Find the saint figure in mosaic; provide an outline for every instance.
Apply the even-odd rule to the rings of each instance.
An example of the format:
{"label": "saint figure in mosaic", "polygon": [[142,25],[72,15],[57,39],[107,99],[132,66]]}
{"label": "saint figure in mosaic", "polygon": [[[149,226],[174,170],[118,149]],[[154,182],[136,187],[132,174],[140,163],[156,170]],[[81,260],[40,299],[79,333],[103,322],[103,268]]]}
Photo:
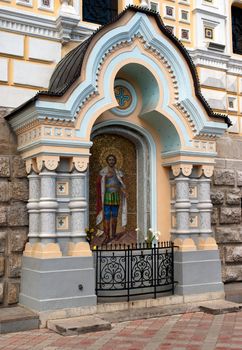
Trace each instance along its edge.
{"label": "saint figure in mosaic", "polygon": [[103,228],[105,236],[104,244],[106,244],[110,239],[114,237],[116,233],[119,210],[121,205],[122,215],[122,226],[125,227],[127,223],[127,206],[126,193],[125,186],[123,178],[124,176],[122,171],[116,168],[117,161],[117,157],[113,154],[110,153],[105,157],[106,165],[99,173],[97,181],[97,208],[96,225],[103,223]]}

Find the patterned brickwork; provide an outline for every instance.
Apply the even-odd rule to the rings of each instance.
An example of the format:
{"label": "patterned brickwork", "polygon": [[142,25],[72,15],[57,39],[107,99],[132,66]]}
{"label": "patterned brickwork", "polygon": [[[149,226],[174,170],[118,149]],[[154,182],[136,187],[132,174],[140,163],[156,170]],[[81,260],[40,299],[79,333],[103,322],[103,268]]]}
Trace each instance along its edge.
{"label": "patterned brickwork", "polygon": [[181,315],[176,315],[153,319],[144,319],[114,324],[112,330],[108,331],[92,333],[76,336],[70,336],[64,337],[55,333],[45,329],[5,335],[0,336],[0,349],[9,350],[17,349],[22,350],[71,350],[75,349],[104,350],[231,350],[241,350],[242,346],[242,312],[219,315],[210,315],[199,312],[197,313],[189,313]]}

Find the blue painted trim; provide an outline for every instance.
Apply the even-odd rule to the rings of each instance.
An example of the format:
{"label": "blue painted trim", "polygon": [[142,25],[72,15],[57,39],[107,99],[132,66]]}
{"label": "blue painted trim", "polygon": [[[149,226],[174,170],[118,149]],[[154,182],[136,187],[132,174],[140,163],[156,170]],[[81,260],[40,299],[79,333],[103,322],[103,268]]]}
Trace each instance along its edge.
{"label": "blue painted trim", "polygon": [[[146,40],[147,46],[151,45],[152,47],[163,55],[170,65],[175,74],[180,95],[180,102],[185,104],[199,132],[203,132],[203,128],[206,124],[210,125],[205,116],[196,99],[194,99],[192,93],[193,87],[189,78],[190,74],[189,67],[184,61],[180,59],[180,54],[175,46],[172,45],[169,40],[157,32],[145,14],[137,12],[130,20],[127,24],[114,29],[106,33],[97,42],[95,46],[95,50],[92,50],[88,59],[87,66],[93,69],[87,71],[87,79],[77,87],[72,94],[66,104],[40,101],[38,101],[39,105],[45,108],[56,109],[62,109],[71,111],[71,115],[74,117],[79,105],[86,99],[89,94],[97,91],[96,79],[96,75],[98,71],[99,64],[103,61],[106,53],[112,51],[112,48],[122,41],[130,41],[135,34],[138,34]],[[215,132],[218,134],[222,134],[225,128],[222,123],[214,123],[213,130],[207,128],[207,133]],[[110,93],[110,89],[108,89],[106,93]],[[190,105],[186,102],[186,101],[190,101]],[[132,54],[128,57],[131,58]]]}
{"label": "blue painted trim", "polygon": [[132,97],[132,101],[131,105],[127,108],[123,110],[116,107],[111,110],[114,114],[119,116],[124,117],[129,116],[135,109],[137,105],[137,95],[135,90],[133,86],[128,82],[122,79],[115,79],[114,83],[114,87],[115,87],[119,85],[126,87],[130,92]]}

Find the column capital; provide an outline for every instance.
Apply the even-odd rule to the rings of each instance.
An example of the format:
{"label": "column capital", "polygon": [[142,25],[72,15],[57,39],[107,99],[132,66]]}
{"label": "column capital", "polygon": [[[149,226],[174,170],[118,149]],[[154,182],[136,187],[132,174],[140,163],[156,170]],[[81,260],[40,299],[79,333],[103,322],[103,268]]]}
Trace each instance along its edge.
{"label": "column capital", "polygon": [[37,168],[39,172],[41,171],[44,166],[47,170],[54,171],[58,166],[60,159],[60,157],[59,156],[43,155],[45,156],[41,156],[37,157],[36,161],[37,165]]}
{"label": "column capital", "polygon": [[187,177],[191,175],[193,167],[193,165],[191,164],[181,163],[179,164],[174,165],[170,168],[172,168],[172,172],[175,177],[179,176],[181,174]]}
{"label": "column capital", "polygon": [[38,173],[38,169],[37,167],[36,160],[34,159],[26,159],[25,161],[25,165],[27,174],[30,174],[32,170],[33,171],[36,173]]}
{"label": "column capital", "polygon": [[87,169],[89,162],[89,157],[73,157],[72,160],[71,166],[71,170],[77,169],[76,170],[79,172],[85,172]]}
{"label": "column capital", "polygon": [[203,175],[208,178],[212,177],[214,169],[214,165],[201,165],[200,167],[199,165],[198,172],[198,177],[201,177]]}

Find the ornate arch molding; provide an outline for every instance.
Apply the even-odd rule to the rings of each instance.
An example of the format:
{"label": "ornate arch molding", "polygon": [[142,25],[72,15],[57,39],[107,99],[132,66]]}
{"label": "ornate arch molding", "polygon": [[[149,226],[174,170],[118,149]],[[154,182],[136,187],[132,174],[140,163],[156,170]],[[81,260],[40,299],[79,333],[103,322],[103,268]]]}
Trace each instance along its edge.
{"label": "ornate arch molding", "polygon": [[[214,114],[201,95],[195,68],[187,52],[180,42],[170,33],[166,29],[159,15],[147,10],[131,6],[126,10],[112,23],[103,27],[87,40],[67,55],[58,65],[51,79],[48,91],[40,93],[25,105],[35,103],[35,112],[27,117],[28,121],[35,118],[40,118],[44,116],[50,119],[60,118],[66,121],[73,121],[80,112],[89,101],[99,94],[100,86],[99,76],[103,65],[110,55],[114,55],[123,47],[127,47],[137,38],[142,42],[144,51],[148,51],[155,55],[162,65],[164,65],[172,80],[176,96],[176,108],[185,114],[193,129],[193,133],[211,133],[222,134],[226,126],[222,123],[217,123],[209,120],[205,117],[204,108],[210,117],[217,118],[217,120],[229,123],[228,119],[221,115]],[[65,94],[72,85],[77,83],[82,70],[86,72],[85,80],[78,85],[65,102],[60,102],[55,98]],[[67,67],[73,64],[73,59],[78,62],[72,71]],[[49,96],[53,97],[52,101],[44,101],[43,96]],[[126,21],[124,25],[119,25],[119,20]],[[151,22],[155,19],[157,27]],[[195,99],[192,93],[195,87]],[[13,112],[9,117],[13,117]]]}

